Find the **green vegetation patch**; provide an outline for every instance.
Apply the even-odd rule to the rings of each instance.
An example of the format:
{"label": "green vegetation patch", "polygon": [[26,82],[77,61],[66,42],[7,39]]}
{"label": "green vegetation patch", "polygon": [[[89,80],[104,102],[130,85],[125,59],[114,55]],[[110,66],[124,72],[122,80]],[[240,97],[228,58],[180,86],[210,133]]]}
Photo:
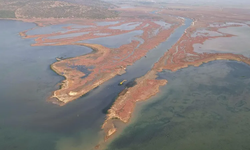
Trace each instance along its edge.
{"label": "green vegetation patch", "polygon": [[0,18],[16,18],[15,15],[15,11],[9,10],[0,10]]}

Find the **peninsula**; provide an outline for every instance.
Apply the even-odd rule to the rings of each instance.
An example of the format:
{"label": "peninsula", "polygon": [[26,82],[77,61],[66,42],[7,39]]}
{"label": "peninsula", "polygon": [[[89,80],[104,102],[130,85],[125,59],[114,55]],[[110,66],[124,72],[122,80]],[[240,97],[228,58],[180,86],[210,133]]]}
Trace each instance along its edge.
{"label": "peninsula", "polygon": [[[164,70],[176,71],[189,66],[199,66],[204,63],[217,60],[232,60],[242,62],[250,65],[250,58],[236,48],[232,52],[218,44],[226,39],[228,43],[234,42],[235,38],[239,38],[246,33],[237,33],[241,30],[250,31],[250,29],[248,9],[229,8],[221,9],[221,7],[203,6],[196,7],[188,5],[182,6],[171,4],[160,5],[156,4],[152,6],[144,5],[137,7],[122,8],[122,7],[105,8],[110,17],[98,18],[89,18],[85,17],[71,18],[22,18],[23,21],[34,22],[39,26],[19,33],[24,38],[32,38],[36,41],[31,45],[34,46],[79,45],[77,46],[88,47],[93,50],[91,53],[73,58],[59,59],[51,65],[51,69],[66,79],[61,84],[61,88],[53,92],[50,101],[61,106],[75,100],[118,75],[125,74],[127,67],[132,65],[139,60],[147,55],[150,50],[155,50],[155,48],[168,39],[178,28],[183,26],[186,19],[189,18],[193,20],[192,25],[189,26],[175,44],[171,48],[164,51],[164,55],[160,56],[158,60],[148,72],[135,80],[136,84],[123,90],[118,96],[108,111],[105,122],[101,125],[105,133],[105,140],[109,139],[117,130],[117,121],[128,123],[136,106],[136,102],[146,100],[160,92],[160,87],[166,85],[168,81],[164,79],[158,79],[158,73]],[[31,34],[38,28],[42,28],[61,25],[60,30],[41,34]],[[24,16],[25,11],[18,10],[15,16]],[[209,43],[205,48],[206,42],[211,42],[216,43],[213,48],[209,47]],[[119,12],[119,16],[115,12]]]}

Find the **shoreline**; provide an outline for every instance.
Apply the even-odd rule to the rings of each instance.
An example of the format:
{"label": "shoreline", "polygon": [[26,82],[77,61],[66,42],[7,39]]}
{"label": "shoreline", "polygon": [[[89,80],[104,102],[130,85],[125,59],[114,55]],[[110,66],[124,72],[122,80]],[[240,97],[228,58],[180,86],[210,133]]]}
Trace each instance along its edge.
{"label": "shoreline", "polygon": [[[64,59],[59,59],[54,63],[50,65],[50,69],[59,75],[64,77],[63,81],[59,83],[60,85],[59,89],[55,90],[52,95],[48,100],[53,103],[62,106],[78,98],[118,75],[126,73],[128,67],[140,60],[156,47],[160,45],[159,41],[168,39],[172,33],[182,24],[172,24],[171,28],[166,30],[160,30],[161,33],[157,34],[153,39],[148,38],[149,34],[145,32],[151,32],[150,28],[148,29],[143,29],[148,22],[146,19],[124,19],[124,21],[114,25],[109,25],[106,27],[99,27],[96,24],[95,29],[80,29],[76,31],[69,31],[74,28],[71,26],[62,27],[68,30],[64,33],[55,33],[35,35],[28,35],[25,33],[33,28],[19,33],[22,38],[34,38],[36,42],[30,46],[76,45],[89,47],[93,50],[90,53]],[[219,36],[205,35],[192,37],[192,33],[200,29],[204,28],[209,31],[219,32],[218,29],[229,27],[227,26],[212,27],[208,26],[213,19],[204,22],[207,16],[199,18],[191,15],[189,18],[193,18],[193,22],[191,26],[187,28],[178,41],[156,61],[145,74],[135,79],[136,84],[123,90],[109,108],[109,113],[105,116],[107,117],[101,128],[103,129],[104,139],[101,143],[101,147],[109,143],[116,137],[121,123],[124,128],[131,123],[131,119],[138,103],[151,99],[156,96],[161,90],[163,86],[167,86],[167,80],[163,79],[157,79],[158,73],[164,70],[176,71],[191,66],[199,67],[202,64],[217,60],[233,60],[250,65],[250,60],[242,55],[227,53],[198,53],[194,51],[193,45],[196,43],[203,44],[206,40],[224,37],[230,38],[235,35],[225,34]],[[146,33],[144,34],[135,36],[144,40],[143,45],[139,41],[133,40],[128,44],[123,45],[118,48],[110,48],[97,44],[76,43],[79,41],[85,39],[85,37],[75,36],[77,37],[49,39],[50,37],[64,35],[86,31],[110,32],[109,36],[96,36],[93,34],[87,34],[87,38],[92,39],[102,37],[106,37],[124,34],[130,32],[124,31],[113,31],[106,29],[113,26],[118,26],[130,22],[139,21],[143,20],[143,24],[130,31],[142,30]],[[41,18],[40,22],[31,22],[36,24],[35,28],[44,26],[66,24],[70,21],[63,18],[60,22],[56,19],[50,22],[44,23]],[[150,27],[157,30],[158,26],[152,23]],[[94,23],[92,19],[86,25],[91,25]],[[14,20],[28,22],[17,19],[4,19],[7,20]],[[214,18],[215,22],[219,20],[219,18]],[[104,21],[112,21],[117,19],[105,20]],[[116,61],[115,57],[119,58],[119,61]],[[133,54],[138,50],[140,53]],[[89,75],[85,70],[90,71]],[[76,25],[84,25],[80,23]],[[96,148],[100,147],[98,144]],[[127,58],[123,56],[128,56]]]}
{"label": "shoreline", "polygon": [[[51,99],[54,98],[58,100],[50,100],[54,103],[62,106],[71,101],[77,99],[103,83],[118,75],[124,74],[126,71],[126,67],[133,65],[133,63],[140,59],[150,50],[154,48],[164,41],[170,36],[179,25],[177,24],[173,25],[169,28],[165,29],[159,25],[155,23],[144,20],[144,22],[134,29],[126,32],[136,31],[141,28],[144,32],[141,36],[137,36],[144,40],[143,44],[138,41],[132,40],[129,44],[123,45],[118,48],[108,48],[101,45],[96,44],[78,43],[75,42],[80,40],[78,37],[74,37],[72,41],[67,40],[67,38],[63,39],[57,43],[56,43],[50,45],[75,45],[86,46],[94,50],[93,52],[83,55],[75,57],[60,60],[56,62],[51,65],[51,69],[59,75],[64,76],[65,80],[62,81],[60,89],[55,91]],[[38,39],[43,39],[44,36],[48,37],[53,36],[49,34],[43,35],[36,35],[32,36],[26,34],[27,30],[19,33],[24,38],[35,38],[36,43],[31,46],[44,46],[47,44],[38,44]],[[92,72],[86,77],[83,79],[80,79],[87,74],[83,72],[78,71],[70,66],[80,66],[89,67],[93,65],[95,67],[91,69],[87,69]],[[156,35],[150,39],[150,45],[148,42],[149,30],[151,33],[153,28],[160,28],[161,32]],[[114,58],[118,56],[122,58],[127,55],[129,50],[134,55],[129,55],[123,59],[117,63],[110,62]],[[107,25],[104,29],[114,26],[116,26],[136,20],[133,19],[113,25]],[[109,61],[104,63],[105,59],[113,58]],[[120,53],[115,52],[119,49]],[[120,35],[119,29],[117,34]],[[107,68],[105,71],[103,67]],[[98,66],[99,63],[102,66]],[[143,49],[139,51],[138,49]],[[91,39],[93,38],[87,37]],[[81,60],[85,60],[84,62]]]}
{"label": "shoreline", "polygon": [[[177,50],[182,46],[186,46],[183,41],[190,41],[190,34],[189,30],[193,31],[192,30],[192,26],[194,26],[193,22],[192,25],[186,29],[185,33],[182,36],[178,41],[178,42],[173,45],[170,50],[166,52],[148,73],[141,77],[136,79],[137,83],[134,87],[129,88],[125,91],[121,91],[126,94],[119,95],[113,105],[110,109],[106,119],[102,127],[106,133],[105,140],[109,139],[116,131],[115,124],[114,120],[118,120],[124,123],[128,123],[131,117],[131,115],[135,107],[137,102],[142,101],[148,100],[159,92],[159,87],[167,85],[167,80],[163,81],[157,79],[157,74],[165,70],[177,71],[177,70],[185,68],[189,66],[193,66],[197,67],[205,63],[217,60],[232,60],[242,62],[246,64],[250,65],[250,59],[245,57],[241,55],[225,53],[205,54],[206,55],[194,61],[188,62],[181,61],[180,55],[184,59],[188,59],[188,56],[183,56],[181,52]],[[187,51],[194,55],[194,48],[190,47],[195,43],[202,43],[208,39],[213,37],[207,37],[200,40],[202,41],[190,42],[188,43],[189,49],[184,48],[182,49]],[[229,37],[234,36],[229,34],[223,34],[223,36],[218,37]],[[225,28],[226,27],[222,27],[215,29],[211,29],[217,31],[221,28]],[[199,54],[199,57],[203,55],[203,54]],[[212,38],[218,38],[217,36]],[[172,57],[172,59],[169,58]]]}
{"label": "shoreline", "polygon": [[[83,55],[75,57],[64,59],[56,62],[52,64],[51,65],[52,70],[56,72],[59,75],[64,77],[66,79],[61,82],[61,88],[56,91],[62,90],[66,88],[67,90],[71,77],[66,75],[67,74],[62,74],[62,72],[61,72],[59,67],[58,69],[55,65],[57,62],[70,60],[71,59],[77,59],[81,57],[87,56],[93,54],[104,51],[102,48],[98,48],[99,46],[102,47],[101,45],[93,44],[84,44],[82,44],[78,43],[73,45],[77,45],[84,46],[91,48],[93,51],[90,53]],[[69,95],[72,96],[76,96],[74,97],[68,97],[68,98],[65,102],[64,99],[66,97],[60,97],[60,94],[58,97],[56,92],[55,90],[51,98],[55,98],[58,100],[54,103],[62,106],[69,102],[74,100],[83,95],[87,93],[91,90],[99,86],[101,83],[100,84],[96,84],[91,88],[90,89],[83,92],[80,92],[80,95],[75,94]],[[82,75],[81,73],[80,75]],[[63,96],[65,96],[64,94]],[[56,103],[57,102],[59,103]]]}
{"label": "shoreline", "polygon": [[[81,55],[74,57],[70,57],[58,60],[50,65],[50,69],[60,76],[62,76],[64,78],[59,84],[58,82],[59,86],[59,90],[63,88],[63,84],[66,82],[67,78],[68,77],[60,73],[60,71],[56,69],[53,65],[55,63],[62,60],[67,60],[78,57],[83,56],[90,54],[93,54],[97,52],[99,50],[95,48],[92,48],[91,46],[79,43],[80,44],[75,43],[77,44],[71,44],[74,45],[84,46],[90,48],[91,48],[92,51],[89,53]],[[62,102],[55,97],[54,98],[52,93],[51,96],[46,100],[54,104],[61,106],[65,105],[66,104]]]}
{"label": "shoreline", "polygon": [[[161,61],[162,55],[157,62],[155,62],[154,66],[144,75],[140,77],[135,79],[136,84],[133,86],[126,89],[122,91],[116,99],[111,107],[108,111],[108,114],[106,115],[106,119],[102,126],[102,128],[106,134],[104,140],[105,141],[106,141],[114,135],[117,130],[115,126],[116,119],[124,123],[128,123],[135,108],[137,102],[144,101],[154,96],[160,92],[160,87],[161,87],[167,84],[167,80],[163,79],[161,80],[157,80],[157,74],[158,72],[155,64]],[[181,22],[183,23],[177,27],[185,26],[184,22]],[[167,41],[169,38],[165,40]],[[177,42],[180,40],[179,38]],[[169,52],[167,51],[168,52],[163,52],[165,53]]]}

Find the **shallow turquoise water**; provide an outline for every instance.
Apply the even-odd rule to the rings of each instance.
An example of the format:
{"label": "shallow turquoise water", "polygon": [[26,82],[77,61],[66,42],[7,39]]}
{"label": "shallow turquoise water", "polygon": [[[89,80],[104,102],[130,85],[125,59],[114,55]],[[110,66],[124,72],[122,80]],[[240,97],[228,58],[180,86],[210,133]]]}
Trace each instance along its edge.
{"label": "shallow turquoise water", "polygon": [[163,78],[168,80],[168,84],[161,88],[161,93],[157,96],[138,106],[139,112],[133,117],[132,121],[114,141],[108,146],[107,150],[151,150],[155,149],[160,150],[209,150],[213,149],[228,150],[250,150],[250,127],[250,66],[242,63],[231,61],[215,61],[198,67],[190,67],[175,72],[165,71],[159,74],[159,78]]}

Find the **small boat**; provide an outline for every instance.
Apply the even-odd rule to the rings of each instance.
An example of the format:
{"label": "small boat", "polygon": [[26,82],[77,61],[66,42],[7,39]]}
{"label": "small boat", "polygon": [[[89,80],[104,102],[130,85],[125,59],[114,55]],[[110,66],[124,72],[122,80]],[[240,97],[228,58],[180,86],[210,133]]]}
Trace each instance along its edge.
{"label": "small boat", "polygon": [[122,84],[128,80],[124,80],[120,82],[119,85],[124,85]]}
{"label": "small boat", "polygon": [[63,57],[57,57],[56,60],[59,61],[63,60]]}

